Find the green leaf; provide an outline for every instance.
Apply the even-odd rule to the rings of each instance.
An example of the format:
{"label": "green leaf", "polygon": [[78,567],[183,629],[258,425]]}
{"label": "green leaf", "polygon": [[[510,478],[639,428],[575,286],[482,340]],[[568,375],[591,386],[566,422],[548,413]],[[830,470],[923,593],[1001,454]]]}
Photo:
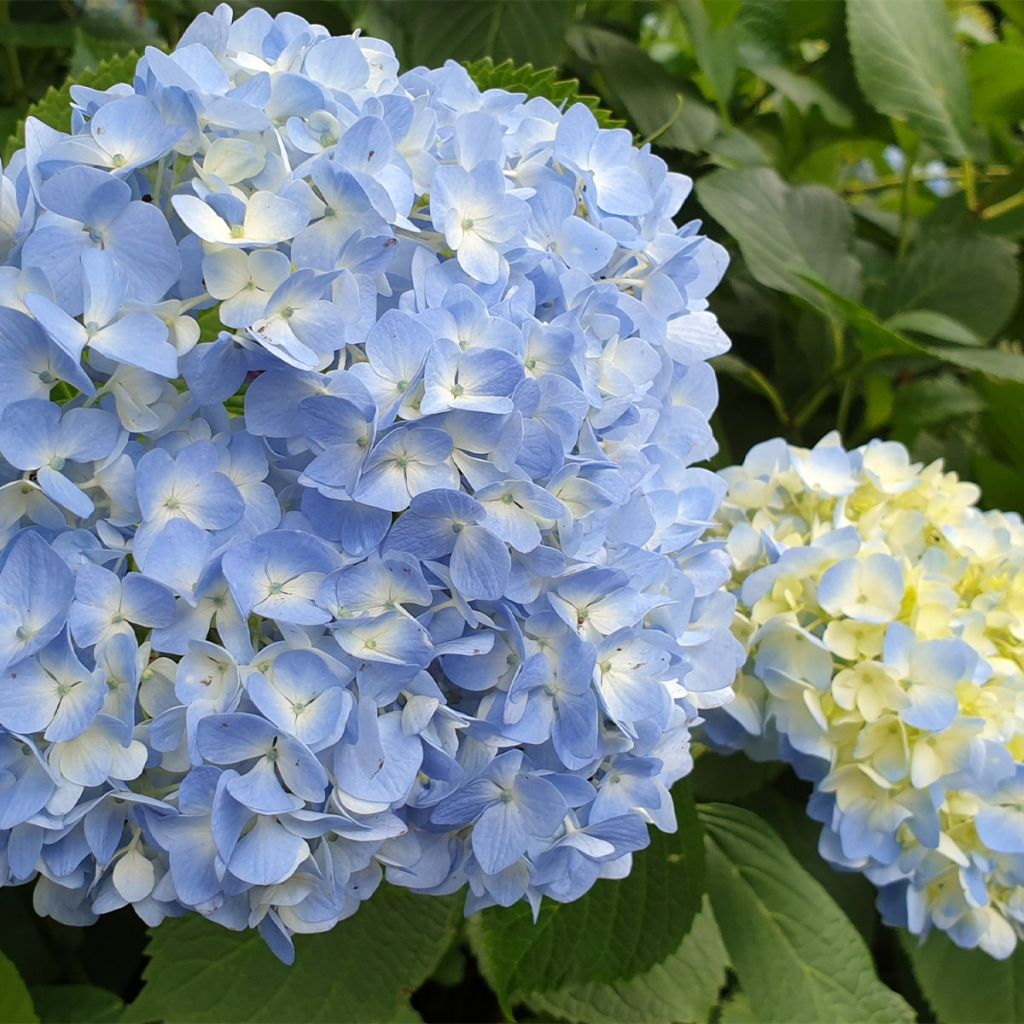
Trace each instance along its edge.
{"label": "green leaf", "polygon": [[1020,471],[990,456],[980,452],[975,452],[971,461],[972,475],[982,492],[982,505],[986,508],[996,508],[1008,511],[1024,511],[1024,477]]}
{"label": "green leaf", "polygon": [[32,999],[16,968],[7,957],[0,953],[0,1024],[36,1024],[39,1020],[34,1008]]}
{"label": "green leaf", "polygon": [[705,827],[709,892],[722,937],[744,994],[760,1022],[875,1021],[889,1023],[914,1020],[912,1008],[878,980],[869,952],[859,934],[822,887],[796,861],[779,838],[757,815],[725,804],[707,804],[699,809]]}
{"label": "green leaf", "polygon": [[827,122],[839,128],[847,129],[853,126],[853,116],[851,110],[826,89],[813,79],[796,74],[783,67],[771,65],[763,65],[754,69],[756,73],[796,106],[802,115],[806,116],[812,106],[817,106]]}
{"label": "green leaf", "polygon": [[[50,127],[69,132],[71,120],[71,86],[77,84],[101,90],[105,90],[116,84],[132,80],[138,60],[138,54],[131,53],[102,61],[94,68],[73,79],[69,77],[60,89],[51,87],[41,99],[29,107],[26,117],[36,117]],[[24,118],[18,122],[17,131],[8,139],[4,157],[5,163],[24,143]]]}
{"label": "green leaf", "polygon": [[41,1024],[107,1024],[118,1020],[124,1005],[122,1000],[114,993],[96,986],[85,984],[69,984],[65,985],[39,985],[31,987],[31,993]]}
{"label": "green leaf", "polygon": [[641,975],[677,950],[699,909],[703,890],[703,858],[699,824],[688,785],[682,782],[672,790],[679,827],[672,836],[653,830],[649,848],[634,855],[632,872],[623,880],[600,880],[586,896],[570,904],[544,902],[536,925],[525,905],[487,910],[471,921],[470,937],[481,968],[506,1006],[537,993],[546,994],[592,983],[608,983]]}
{"label": "green leaf", "polygon": [[959,949],[944,933],[933,931],[923,947],[908,933],[901,933],[902,944],[910,958],[916,978],[926,998],[943,1024],[1008,1024],[1024,1020],[1024,947],[1020,946],[1011,958],[999,962],[980,950]]}
{"label": "green leaf", "polygon": [[705,749],[696,760],[690,779],[696,798],[701,801],[714,802],[731,802],[755,793],[772,783],[785,769],[781,762],[756,763],[741,753],[723,755]]}
{"label": "green leaf", "polygon": [[970,125],[967,77],[958,53],[949,16],[943,0],[916,0],[912,2],[885,0],[854,0],[846,4],[849,40],[856,76],[865,98],[881,113],[905,121],[945,156],[961,159],[967,155],[967,141]]}
{"label": "green leaf", "polygon": [[956,346],[926,346],[911,339],[878,320],[874,313],[859,304],[836,293],[810,275],[805,275],[804,280],[827,299],[833,311],[856,332],[858,344],[865,358],[871,360],[888,356],[913,356],[939,360],[968,370],[979,371],[1001,380],[1024,382],[1024,355],[1003,349],[975,348]]}
{"label": "green leaf", "polygon": [[881,295],[879,312],[882,318],[890,318],[898,312],[925,310],[946,315],[985,340],[990,340],[1005,323],[1016,306],[1020,293],[1019,269],[1015,257],[1015,246],[1008,240],[972,232],[952,232],[939,235],[925,235],[915,245],[906,259],[897,263]]}
{"label": "green leaf", "polygon": [[1024,355],[1000,349],[978,349],[938,346],[929,349],[934,355],[943,360],[966,369],[976,370],[1006,381],[1024,382]]}
{"label": "green leaf", "polygon": [[732,23],[716,25],[712,20],[712,9],[717,5],[699,0],[676,0],[690,34],[697,62],[711,89],[712,95],[723,111],[730,100],[737,71],[737,34]]}
{"label": "green leaf", "polygon": [[616,33],[589,25],[577,24],[568,29],[567,40],[571,49],[588,67],[587,75],[616,109],[625,113],[642,136],[654,136],[659,146],[694,152],[701,152],[716,134],[720,121],[712,109],[696,99],[683,95],[675,78],[636,44]]}
{"label": "green leaf", "polygon": [[760,284],[801,297],[820,309],[826,305],[820,293],[807,283],[806,276],[818,278],[839,294],[855,297],[860,294],[860,265],[850,251],[854,223],[848,205],[827,188],[815,185],[789,187],[773,169],[763,168],[739,171],[719,170],[698,180],[697,195],[702,205],[736,239],[750,272]]}
{"label": "green leaf", "polygon": [[635,1024],[662,1024],[666,1021],[703,1021],[707,1019],[726,980],[727,955],[706,896],[702,908],[695,918],[691,929],[675,952],[645,973],[630,980],[606,984],[594,984],[551,994],[531,996],[527,1001],[531,1007],[566,1020],[588,1024],[618,1024],[624,1020]]}
{"label": "green leaf", "polygon": [[474,61],[488,56],[499,62],[509,58],[519,65],[530,61],[542,67],[562,64],[565,31],[573,14],[573,3],[569,0],[501,0],[491,3],[480,3],[476,0],[433,0],[429,3],[412,3],[404,6],[409,44],[408,60],[411,65],[440,66],[445,60]]}
{"label": "green leaf", "polygon": [[389,1022],[408,1019],[407,997],[429,977],[452,940],[458,901],[412,894],[407,890],[385,885],[352,916],[324,934],[296,936],[296,962],[289,968],[274,957],[256,932],[233,933],[196,915],[167,921],[150,932],[144,990],[125,1012],[125,1022],[166,1020],[181,1024],[193,1022],[349,1022]]}
{"label": "green leaf", "polygon": [[945,314],[925,309],[917,309],[895,314],[886,321],[886,326],[899,331],[909,331],[927,335],[936,339],[962,345],[976,346],[982,344],[984,339],[957,320]]}
{"label": "green leaf", "polygon": [[510,59],[496,65],[490,56],[466,65],[467,70],[480,90],[503,89],[513,93],[522,93],[531,98],[544,97],[562,109],[580,102],[590,109],[601,126],[605,128],[622,127],[625,123],[602,106],[599,97],[581,94],[578,79],[559,79],[557,68],[535,69],[532,64],[517,65]]}
{"label": "green leaf", "polygon": [[970,79],[973,110],[978,120],[985,122],[1014,122],[1024,117],[1024,47],[998,43],[979,47],[970,54],[967,67]]}

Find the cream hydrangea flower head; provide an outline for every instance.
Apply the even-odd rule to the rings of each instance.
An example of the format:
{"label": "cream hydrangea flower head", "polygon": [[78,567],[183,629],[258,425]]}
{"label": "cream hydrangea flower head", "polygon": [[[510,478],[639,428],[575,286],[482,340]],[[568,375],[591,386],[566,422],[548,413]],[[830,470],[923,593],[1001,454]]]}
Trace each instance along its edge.
{"label": "cream hydrangea flower head", "polygon": [[863,871],[880,889],[879,905],[886,921],[925,936],[933,926],[949,933],[955,942],[1006,958],[1024,934],[1024,527],[1018,515],[978,509],[979,489],[937,463],[914,464],[902,444],[877,440],[848,452],[834,432],[809,451],[775,439],[753,448],[743,464],[721,473],[729,488],[718,515],[739,598],[736,633],[748,646],[748,660],[736,684],[736,700],[708,718],[707,733],[717,747],[742,748],[758,759],[781,756],[815,784],[808,813],[823,824],[821,854],[840,868]]}

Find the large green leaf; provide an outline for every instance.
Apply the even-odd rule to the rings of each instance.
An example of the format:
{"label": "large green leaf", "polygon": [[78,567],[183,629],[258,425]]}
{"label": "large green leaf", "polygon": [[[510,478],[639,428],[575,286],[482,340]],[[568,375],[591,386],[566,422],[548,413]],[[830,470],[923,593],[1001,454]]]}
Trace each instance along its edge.
{"label": "large green leaf", "polygon": [[14,965],[0,952],[0,1024],[38,1024],[39,1018],[36,1014],[30,994]]}
{"label": "large green leaf", "polygon": [[1024,1020],[1024,948],[1019,946],[1015,954],[1007,960],[997,961],[982,951],[961,949],[942,933],[934,931],[922,947],[912,935],[902,934],[903,945],[911,960],[914,972],[923,993],[942,1024],[1012,1024]]}
{"label": "large green leaf", "polygon": [[624,880],[600,880],[586,896],[568,905],[545,901],[535,925],[526,906],[487,910],[471,922],[470,937],[483,970],[501,999],[508,1005],[537,993],[546,994],[592,983],[607,983],[639,976],[675,952],[689,929],[701,902],[703,890],[703,859],[700,827],[688,785],[680,783],[673,792],[679,828],[673,835],[653,832],[650,847],[634,856],[632,873]]}
{"label": "large green leaf", "polygon": [[618,1024],[624,1020],[635,1024],[662,1024],[667,1021],[705,1021],[716,1002],[726,979],[727,956],[707,897],[678,950],[646,972],[628,981],[584,986],[557,993],[531,996],[528,1001],[533,1008],[567,1020],[587,1024]]}
{"label": "large green leaf", "polygon": [[41,1024],[106,1024],[119,1020],[124,1005],[120,997],[106,989],[86,984],[66,984],[62,985],[42,985],[32,986],[31,993]]}
{"label": "large green leaf", "polygon": [[984,340],[991,339],[1005,323],[1017,304],[1020,293],[1019,269],[1015,257],[1015,246],[1007,240],[974,232],[952,232],[923,235],[906,260],[898,262],[879,299],[881,317],[886,318],[903,311],[926,310],[943,314],[962,324]]}
{"label": "large green leaf", "polygon": [[357,913],[327,933],[296,938],[296,960],[291,968],[277,961],[256,932],[233,933],[196,915],[168,921],[151,932],[143,992],[127,1009],[124,1019],[131,1022],[167,1021],[177,1023],[220,1022],[389,1022],[408,1018],[408,995],[427,979],[442,957],[454,933],[458,901],[417,895],[396,887],[383,886]]}
{"label": "large green leaf", "polygon": [[858,82],[865,97],[879,112],[905,121],[943,154],[958,159],[967,155],[967,141],[970,125],[967,77],[956,47],[951,22],[943,0],[853,0],[847,3],[848,36]]}
{"label": "large green leaf", "polygon": [[[71,88],[75,83],[104,91],[117,83],[132,81],[139,56],[133,52],[122,56],[116,56],[104,61],[73,79],[68,78],[60,89],[51,87],[41,99],[30,106],[26,116],[34,116],[51,127],[64,131],[70,131],[71,115]],[[24,118],[18,124],[16,132],[8,139],[4,155],[5,162],[19,148],[24,145]]]}
{"label": "large green leaf", "polygon": [[869,952],[860,935],[826,892],[796,861],[779,838],[757,815],[729,805],[711,804],[701,806],[701,818],[705,826],[709,893],[725,946],[748,1002],[761,1022],[894,1022],[914,1020],[912,1008],[878,979]]}
{"label": "large green leaf", "polygon": [[856,298],[860,291],[860,266],[850,251],[854,222],[848,206],[830,190],[819,185],[789,186],[770,168],[746,170],[720,170],[701,178],[696,187],[701,204],[736,239],[750,272],[759,283],[801,297],[821,309],[825,304],[821,294],[805,280],[810,276],[817,277],[837,293]]}
{"label": "large green leaf", "polygon": [[408,51],[406,56],[410,65],[440,66],[447,59],[471,61],[490,56],[498,62],[509,58],[519,65],[529,62],[542,67],[561,64],[565,30],[573,14],[573,4],[568,0],[496,0],[490,3],[480,3],[476,0],[433,0],[428,3],[420,2],[406,3],[403,8]]}

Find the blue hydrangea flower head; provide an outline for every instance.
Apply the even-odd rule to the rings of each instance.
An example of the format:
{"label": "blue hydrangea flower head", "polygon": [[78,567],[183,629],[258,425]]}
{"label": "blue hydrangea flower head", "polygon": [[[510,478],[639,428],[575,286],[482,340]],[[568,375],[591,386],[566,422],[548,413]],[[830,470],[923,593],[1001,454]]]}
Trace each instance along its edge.
{"label": "blue hydrangea flower head", "polygon": [[[197,17],[173,54],[147,49],[130,84],[76,92],[71,132],[28,121],[25,146],[0,174],[0,885],[38,880],[37,908],[76,925],[128,904],[148,923],[193,911],[232,928],[256,927],[286,960],[294,933],[321,931],[353,913],[383,883],[443,894],[466,887],[468,908],[579,898],[600,877],[622,877],[653,827],[676,828],[668,788],[690,769],[689,730],[728,696],[742,653],[732,636],[725,546],[702,535],[724,492],[716,476],[692,467],[716,451],[708,422],[718,397],[708,359],[729,346],[706,304],[726,265],[722,248],[674,220],[691,184],[623,130],[603,131],[586,108],[478,88],[459,64],[400,72],[389,44],[363,36],[336,38],[300,17],[222,7]],[[921,715],[946,705],[923,687]],[[836,582],[837,602],[855,584]]]}

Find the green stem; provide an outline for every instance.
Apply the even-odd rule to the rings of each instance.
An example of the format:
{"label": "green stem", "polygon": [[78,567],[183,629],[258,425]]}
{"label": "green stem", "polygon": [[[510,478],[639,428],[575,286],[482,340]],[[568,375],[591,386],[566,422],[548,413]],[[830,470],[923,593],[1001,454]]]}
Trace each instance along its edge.
{"label": "green stem", "polygon": [[837,416],[837,428],[841,436],[845,437],[847,430],[850,410],[852,403],[854,388],[854,379],[852,375],[846,377],[841,391],[838,411]]}
{"label": "green stem", "polygon": [[906,253],[909,244],[910,222],[909,211],[910,201],[914,180],[912,163],[908,158],[903,177],[900,195],[899,220],[899,233],[898,254],[901,259]]}
{"label": "green stem", "polygon": [[977,212],[978,208],[977,183],[977,178],[975,166],[972,160],[968,158],[963,161],[963,186],[965,193],[968,209],[972,212]]}
{"label": "green stem", "polygon": [[1024,191],[1022,191],[982,209],[980,215],[981,219],[986,220],[994,219],[1019,207],[1024,205]]}

